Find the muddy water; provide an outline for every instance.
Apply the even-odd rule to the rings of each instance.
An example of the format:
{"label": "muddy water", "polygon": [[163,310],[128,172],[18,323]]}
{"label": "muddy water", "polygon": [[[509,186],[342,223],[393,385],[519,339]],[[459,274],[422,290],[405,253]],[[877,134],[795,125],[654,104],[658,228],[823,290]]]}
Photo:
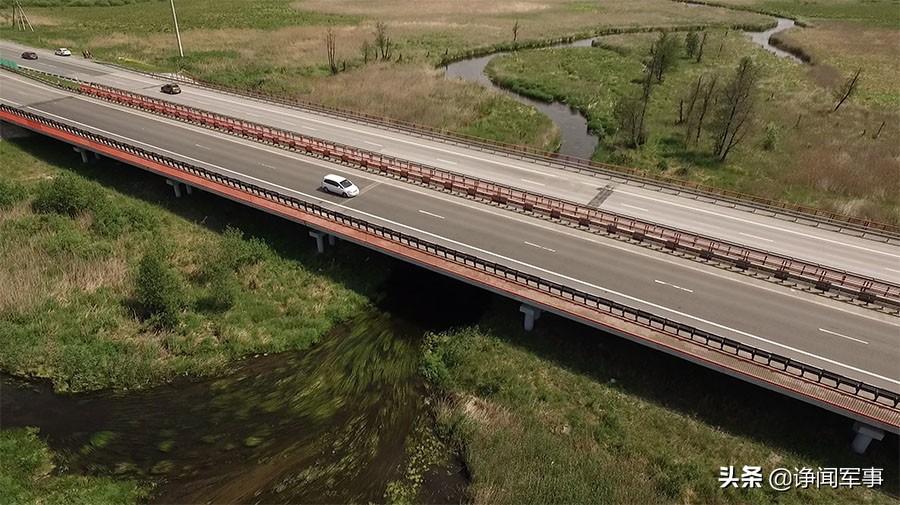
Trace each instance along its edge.
{"label": "muddy water", "polygon": [[[586,118],[576,110],[565,104],[557,102],[548,103],[532,99],[501,87],[493,83],[483,71],[493,58],[507,53],[499,52],[488,55],[454,62],[445,67],[445,78],[457,78],[476,83],[512,97],[519,102],[533,107],[549,117],[559,127],[561,140],[559,153],[586,159],[591,158],[599,142],[599,138],[588,130]],[[776,55],[800,62],[798,58],[769,44],[769,39],[772,35],[793,27],[795,23],[791,19],[777,18],[777,26],[763,32],[745,32],[753,42]],[[591,47],[592,39],[585,39],[552,46],[548,48],[571,47]]]}
{"label": "muddy water", "polygon": [[[61,453],[66,468],[77,473],[108,474],[157,482],[152,501],[159,503],[324,503],[383,502],[386,484],[401,477],[406,463],[405,443],[417,424],[428,420],[417,367],[424,321],[439,331],[460,313],[450,310],[434,311],[434,307],[458,308],[477,318],[480,295],[469,288],[399,265],[385,295],[385,306],[336,329],[311,350],[250,358],[238,364],[221,378],[198,380],[178,380],[171,384],[137,392],[55,395],[47,385],[1,376],[0,414],[5,428],[35,425],[53,449]],[[459,503],[466,484],[460,468],[449,461],[445,468],[433,470],[423,495]],[[413,300],[404,303],[395,291],[408,289],[413,293],[421,285],[433,285],[445,292],[445,299],[429,305]],[[471,306],[454,306],[453,297],[475,303]]]}

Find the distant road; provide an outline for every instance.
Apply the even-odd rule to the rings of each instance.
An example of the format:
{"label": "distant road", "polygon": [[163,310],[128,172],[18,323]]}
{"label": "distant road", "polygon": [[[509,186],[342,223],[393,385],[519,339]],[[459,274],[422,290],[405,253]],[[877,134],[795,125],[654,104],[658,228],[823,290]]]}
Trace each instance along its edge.
{"label": "distant road", "polygon": [[[158,87],[166,81],[85,60],[76,55],[68,58],[54,56],[50,51],[37,50],[6,41],[0,41],[0,57],[14,60],[27,67],[116,87],[183,104],[403,158],[541,193],[583,203],[591,203],[599,208],[790,256],[892,282],[900,283],[900,247],[864,239],[638,187],[612,184],[601,178],[571,173],[529,162],[365,125],[187,85],[181,85],[183,92],[175,96],[161,94]],[[38,61],[21,60],[20,55],[25,49],[37,52],[40,56]]]}
{"label": "distant road", "polygon": [[[113,138],[220,173],[295,196],[379,224],[607,298],[888,389],[900,392],[897,364],[900,360],[900,319],[777,286],[560,225],[283,150],[130,109],[66,93],[6,72],[0,72],[0,102]],[[322,174],[331,172],[347,175],[361,188],[362,195],[349,201],[319,192]],[[298,243],[310,239],[297,236]]]}

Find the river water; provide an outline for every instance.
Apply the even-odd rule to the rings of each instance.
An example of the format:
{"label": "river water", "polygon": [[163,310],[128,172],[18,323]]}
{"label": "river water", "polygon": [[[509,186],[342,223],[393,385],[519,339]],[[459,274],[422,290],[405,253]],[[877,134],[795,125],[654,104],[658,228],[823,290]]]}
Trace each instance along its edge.
{"label": "river water", "polygon": [[[57,395],[48,384],[0,375],[0,412],[4,429],[33,425],[62,458],[62,466],[75,473],[114,475],[157,483],[152,498],[155,503],[384,503],[387,483],[402,478],[407,460],[406,444],[417,427],[432,425],[418,369],[421,339],[426,330],[438,331],[456,324],[466,324],[480,317],[487,295],[480,290],[414,267],[397,263],[383,292],[381,305],[332,331],[310,350],[247,358],[220,377],[205,379],[180,379],[166,385],[138,391]],[[460,462],[448,452],[445,463],[425,473],[421,499],[427,502],[461,502],[467,482]],[[423,285],[435,286],[437,299],[409,296]]]}
{"label": "river water", "polygon": [[[559,153],[585,159],[591,158],[599,142],[599,138],[588,130],[586,118],[578,111],[566,104],[558,102],[542,102],[516,93],[495,84],[488,78],[484,71],[489,62],[496,57],[506,54],[506,52],[498,52],[489,55],[463,60],[448,64],[445,68],[445,77],[451,79],[461,79],[479,84],[485,87],[510,96],[521,103],[531,106],[546,115],[556,124],[560,131],[560,142]],[[771,29],[761,32],[745,32],[752,41],[777,56],[801,62],[797,57],[770,44],[769,39],[772,35],[794,27],[794,20],[777,18],[777,25]],[[547,48],[574,47],[590,48],[594,37],[551,46]]]}

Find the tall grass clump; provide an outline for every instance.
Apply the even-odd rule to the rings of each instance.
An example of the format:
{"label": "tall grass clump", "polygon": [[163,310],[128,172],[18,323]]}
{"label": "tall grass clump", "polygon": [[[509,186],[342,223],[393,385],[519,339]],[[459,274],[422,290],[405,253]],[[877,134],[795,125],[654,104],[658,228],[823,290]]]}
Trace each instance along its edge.
{"label": "tall grass clump", "polygon": [[10,181],[0,180],[0,210],[9,210],[13,205],[22,200],[26,197],[27,193],[24,187],[17,183]]}
{"label": "tall grass clump", "polygon": [[137,503],[147,496],[147,490],[130,480],[115,480],[105,477],[69,475],[65,472],[55,472],[54,454],[40,438],[35,428],[0,430],[0,459],[3,463],[0,467],[0,503],[12,504],[67,503],[103,505],[128,505]]}
{"label": "tall grass clump", "polygon": [[94,191],[90,184],[80,178],[68,174],[64,174],[38,186],[36,196],[32,203],[32,209],[39,213],[53,213],[76,216],[90,209],[92,205]]}
{"label": "tall grass clump", "polygon": [[163,247],[157,246],[150,249],[141,259],[137,269],[135,282],[136,292],[136,301],[146,312],[150,323],[155,326],[165,328],[173,327],[178,324],[179,315],[185,304],[186,298],[183,282],[179,274],[169,263]]}
{"label": "tall grass clump", "polygon": [[208,285],[207,296],[200,301],[200,305],[207,309],[221,311],[227,310],[233,306],[240,294],[241,288],[237,273],[242,268],[256,264],[271,256],[271,251],[263,241],[255,237],[245,238],[241,230],[228,226],[223,233],[221,238],[205,256],[205,263],[202,268],[202,278]]}

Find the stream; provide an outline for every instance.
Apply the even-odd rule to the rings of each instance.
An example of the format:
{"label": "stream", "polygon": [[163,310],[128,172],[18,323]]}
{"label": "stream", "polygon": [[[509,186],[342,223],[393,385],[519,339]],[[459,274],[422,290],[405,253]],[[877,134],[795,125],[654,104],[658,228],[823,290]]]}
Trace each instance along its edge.
{"label": "stream", "polygon": [[[169,384],[138,391],[58,394],[44,381],[28,381],[0,374],[0,410],[4,429],[33,425],[61,459],[60,467],[77,474],[111,475],[155,483],[151,499],[155,503],[384,503],[387,484],[403,477],[408,459],[406,445],[417,430],[432,424],[418,367],[423,334],[476,320],[482,313],[487,294],[468,285],[398,262],[382,292],[382,303],[333,330],[309,350],[252,357],[235,364],[225,374],[212,378],[179,378]],[[444,463],[425,471],[419,501],[429,503],[458,503],[463,501],[467,482],[461,462],[448,452]],[[424,284],[436,288],[439,299],[409,296]]]}
{"label": "stream", "polygon": [[[445,79],[461,79],[479,84],[485,87],[507,95],[521,103],[533,107],[550,118],[560,130],[560,154],[586,159],[591,158],[599,142],[599,138],[588,130],[586,118],[577,110],[566,104],[558,102],[544,102],[521,95],[497,85],[490,80],[484,71],[489,62],[494,58],[509,52],[499,52],[483,56],[462,60],[448,64],[445,68]],[[803,63],[799,58],[770,44],[769,39],[772,35],[789,29],[795,26],[794,20],[776,17],[777,26],[762,32],[745,32],[750,40],[775,55]],[[568,43],[553,45],[546,48],[591,47],[594,38],[587,38]]]}

